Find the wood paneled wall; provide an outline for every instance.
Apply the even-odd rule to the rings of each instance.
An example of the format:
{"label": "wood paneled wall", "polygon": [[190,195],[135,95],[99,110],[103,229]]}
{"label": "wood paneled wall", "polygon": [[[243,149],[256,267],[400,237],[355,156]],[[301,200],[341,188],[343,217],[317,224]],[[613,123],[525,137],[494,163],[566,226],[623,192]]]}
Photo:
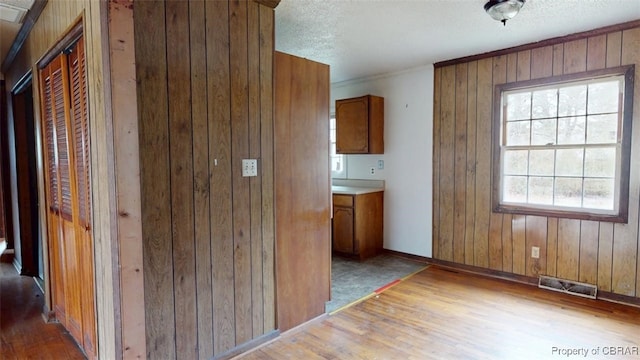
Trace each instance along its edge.
{"label": "wood paneled wall", "polygon": [[[601,291],[640,298],[639,218],[640,172],[640,51],[640,21],[547,42],[539,46],[533,45],[500,52],[494,56],[436,64],[434,96],[434,199],[433,258],[498,271],[533,277],[543,274],[597,285]],[[535,216],[526,216],[491,212],[492,125],[492,97],[494,85],[511,82],[627,65],[636,64],[634,98],[629,201],[629,223],[624,224]],[[530,257],[532,245],[540,247],[540,259]]]}
{"label": "wood paneled wall", "polygon": [[[18,55],[5,74],[8,92],[30,70],[37,76],[36,62],[50,49],[55,46],[65,33],[78,21],[83,21],[83,31],[86,43],[87,76],[91,151],[91,181],[92,185],[94,254],[96,275],[96,303],[98,331],[98,356],[107,359],[117,359],[122,357],[121,339],[119,330],[121,302],[118,256],[119,244],[114,230],[116,226],[114,214],[116,214],[114,173],[116,172],[113,150],[112,122],[109,116],[111,104],[105,100],[109,83],[105,79],[105,57],[109,54],[108,43],[104,40],[109,36],[105,28],[106,20],[106,2],[96,1],[48,1]],[[38,84],[34,81],[34,105],[36,129],[36,135],[41,138],[39,94]],[[39,199],[45,199],[41,151],[37,160]],[[40,207],[40,234],[43,239],[44,253],[48,251],[46,239],[45,208]],[[48,267],[45,263],[45,280],[46,306],[50,309],[50,297]]]}
{"label": "wood paneled wall", "polygon": [[138,115],[136,89],[135,47],[134,34],[133,8],[128,0],[101,2],[108,16],[108,48],[118,50],[108,52],[108,69],[105,76],[105,102],[111,104],[107,117],[111,120],[114,146],[109,150],[113,152],[116,171],[114,175],[117,192],[115,195],[118,209],[117,216],[118,259],[120,274],[119,290],[121,303],[120,310],[120,330],[122,358],[144,358],[146,353],[146,342],[144,294],[139,290],[144,288],[141,219],[141,204],[139,162]]}
{"label": "wood paneled wall", "polygon": [[[270,8],[248,0],[214,1],[143,1],[135,3],[134,14],[140,152],[145,311],[147,358],[166,358],[205,359],[220,355],[240,345],[269,333],[275,329],[273,166],[273,81],[274,11]],[[241,160],[250,158],[258,159],[258,177],[241,177]]]}

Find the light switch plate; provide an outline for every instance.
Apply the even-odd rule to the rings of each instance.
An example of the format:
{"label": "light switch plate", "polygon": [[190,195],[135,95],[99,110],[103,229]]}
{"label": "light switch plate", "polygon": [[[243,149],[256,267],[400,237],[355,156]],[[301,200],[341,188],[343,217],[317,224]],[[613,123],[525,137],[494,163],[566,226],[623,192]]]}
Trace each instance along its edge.
{"label": "light switch plate", "polygon": [[242,162],[242,176],[245,177],[253,177],[257,176],[257,159],[243,159]]}
{"label": "light switch plate", "polygon": [[531,249],[531,257],[537,259],[540,257],[540,248],[535,246],[534,245]]}

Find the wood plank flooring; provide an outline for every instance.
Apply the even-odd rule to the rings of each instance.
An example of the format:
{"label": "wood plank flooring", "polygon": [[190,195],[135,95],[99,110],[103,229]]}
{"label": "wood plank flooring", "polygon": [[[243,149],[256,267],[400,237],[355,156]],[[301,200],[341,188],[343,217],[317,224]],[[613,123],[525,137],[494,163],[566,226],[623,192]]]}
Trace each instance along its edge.
{"label": "wood plank flooring", "polygon": [[532,286],[451,271],[441,267],[431,266],[423,271],[403,281],[379,295],[330,316],[319,319],[286,333],[272,342],[239,357],[244,360],[261,359],[548,359],[567,358],[567,351],[577,351],[570,358],[583,357],[586,350],[589,359],[640,359],[640,308],[582,298],[540,289]]}
{"label": "wood plank flooring", "polygon": [[85,359],[84,355],[67,331],[58,323],[45,323],[42,316],[43,296],[32,277],[19,276],[11,264],[4,262],[0,262],[0,360],[25,359]]}

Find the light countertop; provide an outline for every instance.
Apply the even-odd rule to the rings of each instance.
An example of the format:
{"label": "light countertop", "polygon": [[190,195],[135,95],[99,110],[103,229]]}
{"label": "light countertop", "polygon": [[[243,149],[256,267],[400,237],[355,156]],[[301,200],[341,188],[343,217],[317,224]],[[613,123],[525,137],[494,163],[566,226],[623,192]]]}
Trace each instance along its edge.
{"label": "light countertop", "polygon": [[359,195],[384,191],[384,187],[370,187],[352,186],[348,186],[332,185],[332,194],[351,195]]}
{"label": "light countertop", "polygon": [[332,194],[353,195],[359,195],[363,194],[379,192],[384,191],[385,187],[384,180],[353,179],[332,179]]}

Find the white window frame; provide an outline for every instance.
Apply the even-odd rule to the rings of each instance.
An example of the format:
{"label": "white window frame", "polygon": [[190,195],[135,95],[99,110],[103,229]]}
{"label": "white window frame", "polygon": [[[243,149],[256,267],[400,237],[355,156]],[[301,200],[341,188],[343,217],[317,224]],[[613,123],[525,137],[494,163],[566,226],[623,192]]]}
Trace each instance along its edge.
{"label": "white window frame", "polygon": [[[330,129],[330,142],[329,147],[330,151],[329,158],[329,164],[332,178],[347,179],[347,156],[343,154],[337,154],[335,150],[336,146],[336,138],[335,134],[336,128],[336,117],[333,112],[330,116],[329,131]],[[334,158],[341,164],[341,169],[338,171],[334,170]]]}
{"label": "white window frame", "polygon": [[[632,120],[634,65],[568,75],[497,85],[495,86],[493,119],[494,123],[493,140],[493,175],[492,198],[494,211],[506,213],[547,216],[627,223],[628,219],[630,154],[631,144],[631,128]],[[528,203],[529,199],[523,202],[508,202],[503,200],[503,189],[505,176],[504,171],[504,154],[506,150],[574,149],[587,149],[593,145],[588,144],[568,145],[549,144],[543,145],[507,145],[504,127],[507,122],[506,116],[507,108],[504,100],[505,96],[511,93],[525,92],[564,87],[569,85],[591,83],[614,78],[619,78],[622,82],[619,105],[618,137],[617,143],[608,145],[616,148],[616,156],[614,188],[614,203],[613,210],[595,209],[582,206],[578,207],[570,207],[554,205],[544,205]],[[561,176],[554,174],[552,184]],[[535,176],[527,173],[527,180]],[[589,179],[583,172],[582,179]]]}

